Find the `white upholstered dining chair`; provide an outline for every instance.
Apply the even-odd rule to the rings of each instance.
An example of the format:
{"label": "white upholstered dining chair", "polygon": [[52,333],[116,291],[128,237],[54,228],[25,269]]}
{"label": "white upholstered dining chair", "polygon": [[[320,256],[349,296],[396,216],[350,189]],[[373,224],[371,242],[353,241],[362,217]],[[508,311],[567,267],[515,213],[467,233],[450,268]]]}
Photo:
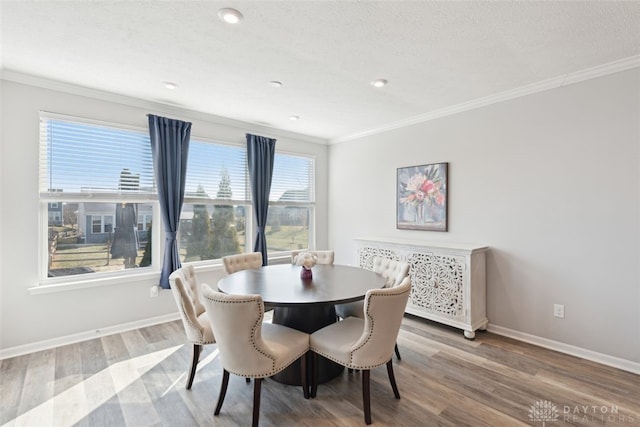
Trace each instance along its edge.
{"label": "white upholstered dining chair", "polygon": [[312,362],[311,397],[316,397],[317,391],[317,360],[319,354],[348,368],[362,371],[362,387],[364,416],[366,424],[371,424],[370,393],[370,369],[386,364],[389,378],[396,400],[401,398],[394,378],[392,359],[395,344],[411,289],[411,281],[408,276],[403,279],[401,284],[395,287],[368,290],[364,300],[364,318],[349,317],[341,321],[322,328],[310,335],[310,349],[313,353]]}
{"label": "white upholstered dining chair", "polygon": [[[386,278],[385,288],[398,286],[409,274],[410,265],[406,262],[380,257],[373,257],[373,271],[380,274]],[[342,304],[337,304],[335,307],[337,316],[344,319],[350,316],[364,318],[364,301],[360,300],[354,302]],[[394,347],[397,359],[400,360],[401,358],[397,345]]]}
{"label": "white upholstered dining chair", "polygon": [[[226,274],[231,274],[239,271],[258,268],[262,267],[262,252],[252,252],[250,253],[245,253],[225,256],[222,259]],[[265,311],[269,311],[274,309],[274,307],[267,304],[265,307]]]}
{"label": "white upholstered dining chair", "polygon": [[250,253],[245,253],[225,256],[222,259],[225,270],[227,274],[231,274],[238,271],[250,269],[258,268],[262,267],[262,252],[252,252]]}
{"label": "white upholstered dining chair", "polygon": [[175,271],[169,276],[170,288],[177,304],[185,332],[188,340],[193,344],[192,359],[186,386],[186,389],[191,389],[195,375],[199,358],[203,345],[216,343],[209,320],[206,316],[204,306],[201,302],[199,296],[199,283],[193,266],[189,265],[181,268]]}
{"label": "white upholstered dining chair", "polygon": [[334,251],[330,250],[313,250],[309,251],[291,251],[291,263],[295,263],[297,255],[303,252],[308,252],[312,254],[316,255],[317,260],[317,264],[321,264],[330,265],[334,264],[334,259],[335,255]]}
{"label": "white upholstered dining chair", "polygon": [[216,334],[220,359],[223,369],[222,383],[214,415],[219,415],[226,393],[230,373],[254,379],[253,426],[257,426],[259,419],[261,386],[263,378],[269,377],[281,371],[300,358],[303,394],[305,398],[309,398],[306,376],[306,354],[309,348],[309,334],[282,325],[263,323],[264,305],[260,295],[230,295],[215,291],[206,285],[202,286],[203,303],[214,333]]}

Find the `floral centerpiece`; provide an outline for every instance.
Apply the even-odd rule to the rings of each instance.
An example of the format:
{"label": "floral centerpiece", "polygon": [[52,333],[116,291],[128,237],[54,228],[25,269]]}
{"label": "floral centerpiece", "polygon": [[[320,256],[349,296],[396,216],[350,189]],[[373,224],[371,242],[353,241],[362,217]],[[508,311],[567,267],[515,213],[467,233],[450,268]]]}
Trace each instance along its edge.
{"label": "floral centerpiece", "polygon": [[317,258],[316,254],[309,252],[301,252],[296,256],[295,261],[295,265],[302,266],[301,273],[301,279],[312,279],[312,269],[317,263]]}
{"label": "floral centerpiece", "polygon": [[296,265],[301,266],[304,268],[309,269],[313,268],[317,263],[317,256],[310,252],[302,252],[297,255],[295,259]]}

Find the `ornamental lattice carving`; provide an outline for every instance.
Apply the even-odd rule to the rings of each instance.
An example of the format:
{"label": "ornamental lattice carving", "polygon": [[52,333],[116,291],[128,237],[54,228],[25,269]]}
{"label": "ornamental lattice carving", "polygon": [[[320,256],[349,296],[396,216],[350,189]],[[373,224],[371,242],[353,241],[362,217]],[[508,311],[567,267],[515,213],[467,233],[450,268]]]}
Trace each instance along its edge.
{"label": "ornamental lattice carving", "polygon": [[373,270],[373,257],[378,256],[409,263],[412,286],[410,297],[405,311],[410,314],[442,323],[462,329],[466,338],[473,339],[478,328],[486,328],[488,321],[486,314],[486,289],[485,252],[489,247],[477,245],[424,243],[379,240],[357,239],[359,264],[363,268]]}
{"label": "ornamental lattice carving", "polygon": [[464,319],[463,281],[464,261],[456,257],[413,252],[406,253],[406,255],[392,249],[364,246],[359,251],[359,266],[369,270],[373,270],[373,260],[375,256],[396,260],[405,260],[409,263],[412,286],[409,303],[414,306],[442,315],[456,319]]}
{"label": "ornamental lattice carving", "polygon": [[380,257],[399,261],[400,257],[398,253],[390,249],[383,248],[367,247],[362,247],[359,252],[359,266],[364,269],[373,270],[373,258],[377,256]]}
{"label": "ornamental lattice carving", "polygon": [[426,253],[409,253],[406,261],[410,264],[410,274],[412,282],[412,288],[410,296],[410,304],[450,317],[458,319],[464,319],[463,282],[464,261],[452,256],[435,255]]}

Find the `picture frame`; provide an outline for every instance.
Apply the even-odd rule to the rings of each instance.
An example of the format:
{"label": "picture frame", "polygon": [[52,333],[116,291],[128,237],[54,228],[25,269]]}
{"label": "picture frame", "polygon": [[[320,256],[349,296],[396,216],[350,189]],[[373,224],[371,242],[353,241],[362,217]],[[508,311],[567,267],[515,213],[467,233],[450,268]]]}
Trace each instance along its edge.
{"label": "picture frame", "polygon": [[397,190],[396,223],[397,229],[436,231],[448,231],[448,162],[397,168]]}

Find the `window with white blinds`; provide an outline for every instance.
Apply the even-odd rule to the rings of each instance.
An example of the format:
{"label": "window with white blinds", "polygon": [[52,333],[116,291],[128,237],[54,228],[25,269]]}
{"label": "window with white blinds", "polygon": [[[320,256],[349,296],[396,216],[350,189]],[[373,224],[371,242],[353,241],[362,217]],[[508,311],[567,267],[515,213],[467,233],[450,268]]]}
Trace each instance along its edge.
{"label": "window with white blinds", "polygon": [[270,196],[270,202],[282,202],[288,204],[292,202],[305,203],[312,203],[315,201],[314,182],[315,171],[313,158],[283,154],[276,154],[274,162],[274,170],[272,181]]}
{"label": "window with white blinds", "polygon": [[47,199],[64,197],[78,199],[101,197],[109,199],[118,194],[133,194],[144,199],[155,198],[156,189],[154,183],[152,157],[148,132],[120,128],[88,121],[84,122],[78,119],[71,120],[47,113],[40,113],[40,177],[39,184],[41,197]]}
{"label": "window with white blinds", "polygon": [[[247,168],[247,153],[245,147],[225,145],[218,143],[204,142],[193,139],[190,143],[186,182],[185,199],[198,198],[224,200],[231,200],[239,202],[251,202],[250,186]],[[314,188],[314,181],[315,171],[313,158],[294,155],[275,153],[274,168],[270,196],[270,202],[299,203],[313,203],[315,199]]]}
{"label": "window with white blinds", "polygon": [[210,142],[204,142],[192,138],[189,147],[185,193],[185,201],[193,198],[215,200],[232,200],[240,202],[250,201],[250,194],[248,180],[246,148],[242,147]]}
{"label": "window with white blinds", "polygon": [[[234,146],[192,139],[190,143],[184,204],[182,209],[179,236],[182,262],[194,262],[218,259],[224,256],[252,250],[253,242],[252,222],[253,217],[250,185],[247,168],[247,152],[245,146]],[[314,158],[297,155],[276,153],[270,196],[270,207],[267,222],[267,241],[269,254],[275,254],[309,247],[313,235],[312,220],[314,212],[315,194],[314,188],[315,164]]]}
{"label": "window with white blinds", "polygon": [[[90,273],[115,275],[125,274],[133,268],[152,267],[151,254],[160,254],[160,239],[152,239],[152,231],[161,225],[148,130],[45,112],[40,113],[40,129],[39,190],[41,203],[41,221],[47,231],[41,235],[41,277],[54,282],[62,277]],[[189,146],[184,204],[181,213],[178,241],[182,262],[214,261],[226,255],[252,250],[254,232],[252,200],[247,167],[246,145],[205,141],[192,137]],[[270,208],[267,223],[267,242],[270,255],[310,247],[313,240],[313,220],[315,209],[315,158],[305,155],[276,153],[270,196]]]}

